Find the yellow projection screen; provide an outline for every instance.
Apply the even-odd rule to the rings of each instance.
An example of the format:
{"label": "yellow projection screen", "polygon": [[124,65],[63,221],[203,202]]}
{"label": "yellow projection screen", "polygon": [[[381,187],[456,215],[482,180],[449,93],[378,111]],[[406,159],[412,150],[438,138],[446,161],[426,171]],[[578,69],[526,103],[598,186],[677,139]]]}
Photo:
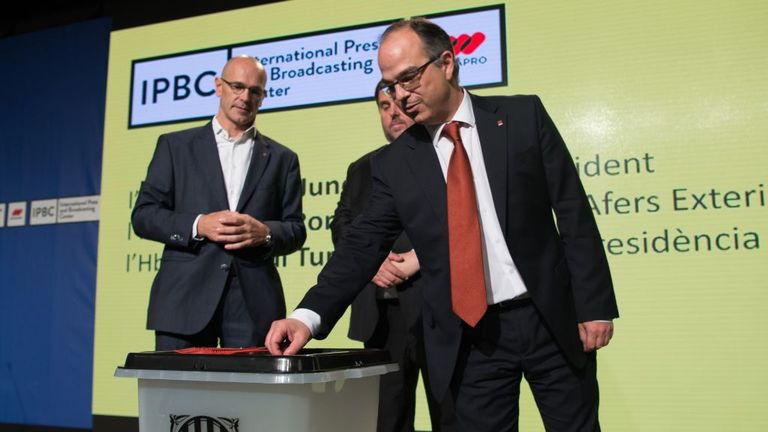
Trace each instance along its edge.
{"label": "yellow projection screen", "polygon": [[[255,123],[260,131],[298,152],[304,183],[304,213],[309,236],[302,250],[278,261],[289,311],[297,304],[332,251],[329,224],[349,162],[384,143],[371,91],[379,75],[375,59],[378,35],[388,22],[409,16],[433,16],[444,21],[450,35],[473,38],[477,52],[462,54],[461,82],[482,95],[538,94],[567,142],[591,200],[611,264],[621,313],[611,345],[599,353],[602,425],[609,431],[677,431],[768,430],[765,359],[768,354],[768,257],[766,253],[768,154],[768,55],[768,5],[765,1],[531,2],[441,1],[375,2],[295,0],[113,32],[111,38],[103,161],[102,212],[99,237],[93,406],[94,415],[137,416],[136,382],[112,377],[128,352],[152,350],[154,338],[144,327],[150,285],[159,264],[161,245],[136,238],[130,227],[130,212],[159,134],[207,123],[217,108],[209,83],[229,56],[245,53],[262,57],[269,67],[269,96]],[[523,384],[521,430],[543,430],[534,402]],[[360,347],[346,337],[346,317],[327,340],[310,342],[312,347]],[[423,392],[417,412],[417,430],[430,429]]]}

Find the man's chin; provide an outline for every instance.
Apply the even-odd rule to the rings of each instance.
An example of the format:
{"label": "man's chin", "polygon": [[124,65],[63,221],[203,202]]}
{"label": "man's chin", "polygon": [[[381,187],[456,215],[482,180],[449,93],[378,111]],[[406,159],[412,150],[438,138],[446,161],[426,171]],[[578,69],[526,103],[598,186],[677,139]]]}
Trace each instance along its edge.
{"label": "man's chin", "polygon": [[236,117],[236,122],[241,125],[246,125],[244,124],[252,125],[255,119],[255,115],[247,114],[249,115],[240,115]]}
{"label": "man's chin", "polygon": [[407,126],[403,125],[399,125],[392,128],[391,127],[391,132],[393,136],[398,136],[407,129]]}

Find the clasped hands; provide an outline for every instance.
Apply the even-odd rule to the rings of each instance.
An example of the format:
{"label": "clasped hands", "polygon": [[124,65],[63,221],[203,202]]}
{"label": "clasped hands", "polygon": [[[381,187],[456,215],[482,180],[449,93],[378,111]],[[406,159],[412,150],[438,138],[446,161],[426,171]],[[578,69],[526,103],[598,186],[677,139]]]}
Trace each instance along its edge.
{"label": "clasped hands", "polygon": [[260,246],[266,242],[266,237],[270,232],[269,227],[260,221],[248,215],[228,210],[225,210],[202,215],[198,221],[197,230],[199,237],[204,237],[210,241],[223,244],[225,249],[230,250],[235,250],[255,246]]}
{"label": "clasped hands", "polygon": [[372,282],[380,288],[390,288],[400,284],[407,280],[419,271],[419,262],[414,250],[411,250],[407,252],[398,254],[391,251],[388,256],[381,265],[376,275],[372,278]]}

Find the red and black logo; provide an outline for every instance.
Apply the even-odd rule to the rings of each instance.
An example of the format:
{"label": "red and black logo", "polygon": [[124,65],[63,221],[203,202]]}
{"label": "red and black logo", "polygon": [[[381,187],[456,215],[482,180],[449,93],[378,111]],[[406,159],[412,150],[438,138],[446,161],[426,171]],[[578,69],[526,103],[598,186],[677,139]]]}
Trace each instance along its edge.
{"label": "red and black logo", "polygon": [[468,55],[472,53],[485,41],[486,37],[482,32],[476,32],[470,36],[466,34],[462,34],[457,37],[450,36],[450,38],[454,48],[454,55],[458,55],[461,53]]}

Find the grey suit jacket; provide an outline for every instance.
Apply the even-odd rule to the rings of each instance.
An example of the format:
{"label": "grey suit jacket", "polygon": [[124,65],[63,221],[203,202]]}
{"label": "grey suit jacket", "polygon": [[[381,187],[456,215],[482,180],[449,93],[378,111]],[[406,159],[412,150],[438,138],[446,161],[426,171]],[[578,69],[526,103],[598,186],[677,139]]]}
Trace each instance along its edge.
{"label": "grey suit jacket", "polygon": [[147,325],[149,329],[184,334],[193,334],[201,331],[210,320],[222,295],[230,266],[235,266],[250,315],[266,333],[272,321],[285,316],[285,302],[281,282],[273,260],[273,256],[289,254],[302,246],[307,236],[302,217],[301,180],[297,155],[288,148],[257,132],[251,161],[236,211],[249,215],[268,225],[272,233],[272,245],[227,252],[220,244],[192,239],[192,226],[197,215],[228,209],[225,185],[212,124],[203,126],[160,136],[132,214],[132,223],[137,236],[165,243],[160,268],[151,289]]}
{"label": "grey suit jacket", "polygon": [[[537,96],[481,97],[471,95],[472,103],[494,204],[507,247],[525,283],[533,302],[565,357],[578,369],[588,360],[579,339],[578,322],[616,318],[618,312],[608,264],[592,211],[567,148]],[[372,165],[373,191],[367,206],[349,229],[318,278],[318,284],[307,293],[298,307],[316,311],[322,319],[317,338],[326,335],[364,284],[375,272],[401,230],[405,230],[419,258],[423,283],[423,327],[431,390],[440,399],[449,386],[459,352],[463,324],[451,310],[446,201],[446,185],[430,136],[424,127],[415,125],[374,156]]]}

